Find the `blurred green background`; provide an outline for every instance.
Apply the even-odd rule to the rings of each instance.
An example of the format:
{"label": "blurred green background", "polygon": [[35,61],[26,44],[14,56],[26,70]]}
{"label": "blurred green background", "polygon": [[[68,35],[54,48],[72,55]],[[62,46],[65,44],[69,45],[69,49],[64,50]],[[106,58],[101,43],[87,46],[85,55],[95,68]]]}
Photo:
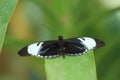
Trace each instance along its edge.
{"label": "blurred green background", "polygon": [[19,1],[10,21],[9,24],[5,38],[4,44],[0,56],[0,80],[46,80],[44,75],[45,75],[43,67],[44,69],[43,61],[44,60],[34,57],[28,57],[22,58],[17,55],[18,50],[22,48],[22,47],[26,45],[34,42],[46,40],[57,39],[58,34],[59,35],[63,35],[65,39],[66,38],[77,37],[87,36],[97,38],[102,40],[105,41],[106,45],[105,47],[95,50],[94,54],[95,56],[96,63],[97,75],[98,80],[120,80],[120,27],[120,0],[67,0],[19,0]]}

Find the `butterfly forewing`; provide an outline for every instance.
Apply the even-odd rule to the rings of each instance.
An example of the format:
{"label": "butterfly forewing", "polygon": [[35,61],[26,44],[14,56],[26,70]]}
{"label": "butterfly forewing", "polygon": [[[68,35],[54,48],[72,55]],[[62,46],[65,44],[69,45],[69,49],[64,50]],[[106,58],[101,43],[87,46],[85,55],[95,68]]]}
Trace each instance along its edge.
{"label": "butterfly forewing", "polygon": [[29,55],[34,56],[35,56],[43,58],[50,58],[59,56],[59,55],[58,51],[59,53],[58,49],[59,51],[58,47],[59,49],[58,41],[56,40],[52,40],[54,41],[47,41],[35,43],[27,46],[21,49],[18,53],[20,56],[31,56]]}

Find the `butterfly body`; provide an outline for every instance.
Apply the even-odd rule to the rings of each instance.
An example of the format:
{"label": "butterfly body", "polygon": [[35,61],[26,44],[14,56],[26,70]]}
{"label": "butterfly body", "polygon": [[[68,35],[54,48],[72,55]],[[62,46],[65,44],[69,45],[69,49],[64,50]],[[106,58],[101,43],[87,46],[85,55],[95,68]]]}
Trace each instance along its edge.
{"label": "butterfly body", "polygon": [[65,57],[65,55],[71,56],[75,56],[83,54],[92,49],[96,47],[100,47],[104,45],[105,44],[104,42],[97,39],[94,39],[89,37],[75,38],[68,39],[64,39],[62,38],[64,37],[60,36],[59,35],[58,40],[54,40],[46,41],[35,43],[25,47],[18,52],[19,55],[22,56],[35,56],[43,58],[53,58],[61,56]]}

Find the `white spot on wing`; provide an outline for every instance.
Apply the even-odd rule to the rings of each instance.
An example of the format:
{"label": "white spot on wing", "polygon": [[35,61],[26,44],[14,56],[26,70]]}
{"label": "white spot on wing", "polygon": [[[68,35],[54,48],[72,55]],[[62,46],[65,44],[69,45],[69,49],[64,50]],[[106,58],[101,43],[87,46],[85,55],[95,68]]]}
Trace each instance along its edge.
{"label": "white spot on wing", "polygon": [[82,53],[79,53],[79,55],[82,55]]}
{"label": "white spot on wing", "polygon": [[39,56],[42,58],[43,58],[43,56]]}
{"label": "white spot on wing", "polygon": [[37,56],[39,51],[40,50],[43,43],[42,41],[38,46],[37,44],[39,43],[36,43],[29,45],[27,50],[29,54],[34,55],[32,56]]}
{"label": "white spot on wing", "polygon": [[52,56],[48,56],[48,58],[52,58]]}
{"label": "white spot on wing", "polygon": [[82,38],[78,38],[88,49],[89,50],[93,49],[96,45],[96,41],[92,38],[86,37],[82,37],[85,39],[83,40]]}
{"label": "white spot on wing", "polygon": [[48,58],[48,56],[44,56],[44,58]]}

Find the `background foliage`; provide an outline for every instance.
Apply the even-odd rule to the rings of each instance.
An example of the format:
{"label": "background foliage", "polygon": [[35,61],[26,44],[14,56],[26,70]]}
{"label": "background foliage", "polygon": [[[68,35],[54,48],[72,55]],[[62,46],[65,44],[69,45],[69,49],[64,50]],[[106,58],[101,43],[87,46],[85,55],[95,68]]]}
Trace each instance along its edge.
{"label": "background foliage", "polygon": [[[119,80],[120,68],[119,70],[120,64],[120,49],[119,51],[120,39],[120,2],[119,0],[115,0],[114,2],[110,0],[20,0],[9,24],[6,37],[5,40],[4,46],[2,50],[2,54],[0,56],[0,79],[3,80],[8,78],[10,80],[34,80],[44,80],[46,79],[42,76],[45,74],[43,70],[44,66],[45,65],[40,65],[43,61],[37,58],[32,57],[22,58],[17,55],[16,55],[18,50],[25,45],[33,42],[45,40],[56,39],[58,35],[64,35],[64,38],[75,37],[88,36],[98,38],[106,42],[106,46],[102,48],[95,51],[94,53],[96,61],[98,80]],[[1,1],[3,0],[0,0],[0,7],[2,3]],[[1,12],[1,7],[0,10]]]}

